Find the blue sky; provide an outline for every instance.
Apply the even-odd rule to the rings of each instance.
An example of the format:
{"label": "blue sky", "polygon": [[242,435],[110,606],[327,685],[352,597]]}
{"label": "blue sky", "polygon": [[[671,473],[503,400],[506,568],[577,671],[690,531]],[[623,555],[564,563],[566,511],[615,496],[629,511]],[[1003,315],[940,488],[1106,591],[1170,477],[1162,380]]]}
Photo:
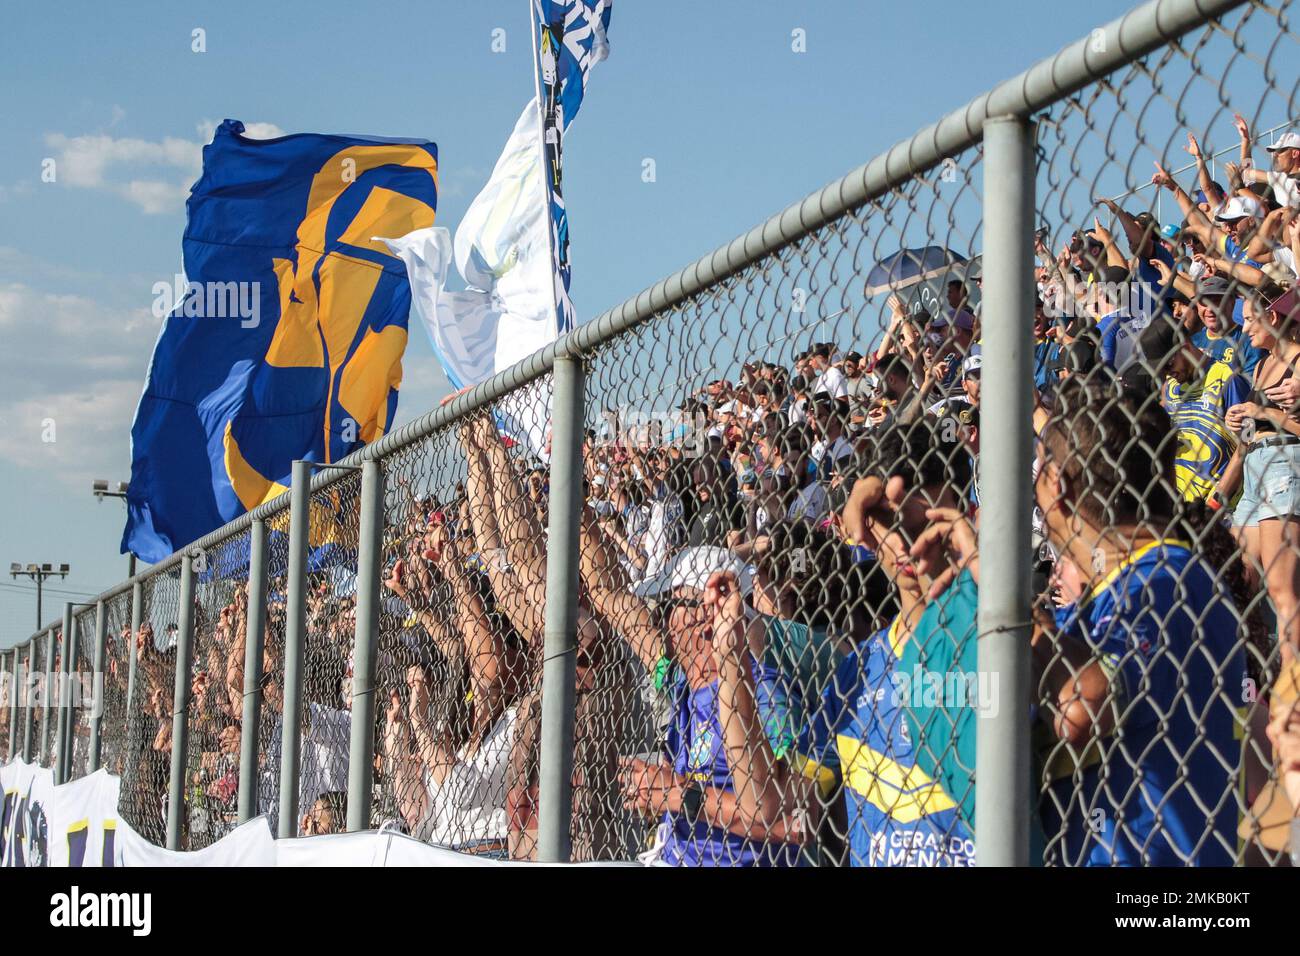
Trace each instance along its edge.
{"label": "blue sky", "polygon": [[[96,502],[89,491],[92,478],[125,479],[129,473],[129,426],[159,323],[150,313],[152,286],[179,271],[184,200],[212,126],[228,117],[286,132],[335,132],[432,138],[441,154],[439,224],[453,227],[487,176],[532,87],[527,0],[395,0],[373,5],[317,0],[170,2],[23,4],[10,7],[0,39],[0,87],[6,91],[0,164],[0,569],[8,562],[69,562],[74,572],[46,592],[47,621],[71,592],[89,595],[123,577],[127,560],[117,553],[125,510],[117,501]],[[898,4],[843,0],[777,3],[766,0],[615,0],[610,59],[596,68],[582,112],[565,141],[565,193],[570,215],[574,299],[582,319],[618,303],[869,158],[946,112],[1129,8],[1120,0],[1032,8],[1013,2]],[[422,334],[412,329],[399,422],[427,410],[448,389]],[[17,584],[0,579],[0,648],[24,639],[32,632],[35,599],[25,578]],[[41,182],[42,161],[55,159],[57,181]],[[506,30],[506,52],[492,53],[492,31]],[[790,49],[794,29],[806,31],[806,53]],[[194,29],[205,30],[206,53],[191,50]],[[646,158],[655,161],[656,182],[641,180]],[[47,419],[54,420],[54,442],[42,441]]]}

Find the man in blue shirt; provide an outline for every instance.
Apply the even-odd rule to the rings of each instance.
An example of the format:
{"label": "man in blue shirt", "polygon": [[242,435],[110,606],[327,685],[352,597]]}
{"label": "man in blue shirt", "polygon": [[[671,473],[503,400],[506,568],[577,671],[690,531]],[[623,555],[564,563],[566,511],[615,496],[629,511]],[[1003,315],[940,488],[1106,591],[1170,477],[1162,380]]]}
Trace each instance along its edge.
{"label": "man in blue shirt", "polygon": [[1117,371],[1124,371],[1135,357],[1137,337],[1151,322],[1153,298],[1142,293],[1142,285],[1131,284],[1128,270],[1118,266],[1109,266],[1101,270],[1099,282],[1093,286],[1094,308],[1099,315],[1097,329],[1100,336],[1102,361]]}
{"label": "man in blue shirt", "polygon": [[1213,361],[1221,361],[1231,366],[1234,372],[1250,377],[1261,357],[1261,352],[1252,345],[1241,324],[1234,321],[1238,299],[1230,294],[1230,285],[1227,279],[1216,275],[1197,279],[1195,306],[1203,327],[1192,336],[1192,343]]}
{"label": "man in blue shirt", "polygon": [[1052,619],[1040,609],[1034,631],[1035,686],[1045,688],[1039,711],[1045,722],[1043,817],[1050,854],[1064,863],[1092,865],[1230,865],[1234,860],[1237,802],[1233,798],[1241,752],[1237,706],[1246,672],[1235,608],[1222,577],[1193,552],[1172,495],[1175,434],[1165,410],[1151,402],[1140,408],[1102,385],[1073,378],[1059,390],[1057,413],[1041,432],[1035,493],[1049,540],[1061,560],[1071,562],[1083,582],[1083,597]]}

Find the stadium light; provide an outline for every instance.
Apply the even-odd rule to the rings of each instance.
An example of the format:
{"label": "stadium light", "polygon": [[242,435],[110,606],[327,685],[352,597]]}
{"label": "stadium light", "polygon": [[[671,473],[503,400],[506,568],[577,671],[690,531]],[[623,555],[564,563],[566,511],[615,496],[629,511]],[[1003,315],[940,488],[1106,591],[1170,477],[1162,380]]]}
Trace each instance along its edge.
{"label": "stadium light", "polygon": [[25,568],[20,563],[11,562],[10,568],[11,578],[15,579],[20,575],[25,575],[36,582],[36,629],[40,630],[42,623],[42,591],[45,578],[56,576],[65,579],[70,571],[70,565],[66,563],[60,563],[56,572],[52,563],[37,564],[33,563],[28,563]]}
{"label": "stadium light", "polygon": [[[101,501],[106,497],[126,499],[129,483],[123,481],[113,482],[103,479],[94,479],[92,486],[92,492],[97,499]],[[113,486],[112,491],[109,486]]]}

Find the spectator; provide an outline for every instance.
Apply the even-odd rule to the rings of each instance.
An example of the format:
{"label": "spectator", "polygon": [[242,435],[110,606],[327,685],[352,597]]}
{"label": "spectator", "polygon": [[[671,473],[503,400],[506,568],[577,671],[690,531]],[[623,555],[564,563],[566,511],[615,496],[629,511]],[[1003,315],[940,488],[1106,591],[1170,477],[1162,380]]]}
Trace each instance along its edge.
{"label": "spectator", "polygon": [[1178,446],[1174,466],[1178,492],[1187,501],[1211,501],[1217,508],[1226,503],[1216,496],[1219,484],[1236,450],[1237,440],[1226,424],[1227,409],[1245,400],[1250,389],[1249,383],[1225,361],[1211,359],[1197,347],[1185,328],[1167,316],[1149,325],[1139,338],[1139,351],[1161,387],[1160,399],[1178,432]]}
{"label": "spectator", "polygon": [[[1114,399],[1113,391],[1074,378],[1060,390],[1058,412],[1042,433],[1036,495],[1054,549],[1077,567],[1087,599],[1059,610],[1051,623],[1040,616],[1034,627],[1034,658],[1050,703],[1043,713],[1056,737],[1070,748],[1054,745],[1045,755],[1045,773],[1052,781],[1044,809],[1051,833],[1059,819],[1063,842],[1059,852],[1064,862],[1097,865],[1225,865],[1233,859],[1233,848],[1205,833],[1231,834],[1236,810],[1228,801],[1204,801],[1202,794],[1231,792],[1233,771],[1217,755],[1236,751],[1233,705],[1218,688],[1238,686],[1246,673],[1232,600],[1220,576],[1193,553],[1172,497],[1173,450],[1169,417],[1152,402],[1142,408]],[[1095,747],[1102,759],[1099,764],[1073,757]]]}
{"label": "spectator", "polygon": [[[803,822],[813,804],[799,775],[788,768],[798,741],[793,687],[754,655],[743,630],[743,596],[750,583],[737,562],[722,550],[689,548],[680,553],[663,575],[632,590],[592,521],[583,519],[582,578],[593,604],[673,701],[673,715],[662,758],[628,757],[621,761],[621,784],[625,805],[637,814],[662,820],[648,861],[677,866],[790,866],[799,862],[799,846],[810,834]],[[750,786],[754,773],[761,767],[766,787]],[[653,612],[645,601],[657,598]]]}
{"label": "spectator", "polygon": [[1222,498],[1231,498],[1240,483],[1240,496],[1233,515],[1233,525],[1240,529],[1244,549],[1263,578],[1277,615],[1279,640],[1300,646],[1300,540],[1296,518],[1300,513],[1300,464],[1300,422],[1296,419],[1297,386],[1295,368],[1300,359],[1300,311],[1295,290],[1269,301],[1251,298],[1246,309],[1246,331],[1253,345],[1265,355],[1255,369],[1250,400],[1228,407],[1225,418],[1227,427],[1241,437],[1237,458],[1240,467],[1230,468],[1220,486]]}
{"label": "spectator", "polygon": [[846,377],[838,366],[839,358],[832,344],[816,344],[809,353],[809,368],[816,377],[813,389],[814,396],[825,393],[835,400],[846,400],[848,395]]}

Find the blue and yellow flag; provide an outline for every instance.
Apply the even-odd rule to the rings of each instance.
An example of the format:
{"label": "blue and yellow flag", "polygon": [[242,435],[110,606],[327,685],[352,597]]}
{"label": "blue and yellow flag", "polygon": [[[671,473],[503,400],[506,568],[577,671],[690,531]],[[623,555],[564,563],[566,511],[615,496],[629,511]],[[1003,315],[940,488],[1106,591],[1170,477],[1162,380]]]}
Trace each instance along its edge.
{"label": "blue and yellow flag", "polygon": [[333,462],[383,434],[395,415],[411,298],[405,267],[376,237],[399,237],[434,224],[436,204],[437,151],[434,143],[306,134],[263,140],[245,138],[241,122],[226,120],[204,151],[203,174],[191,192],[183,251],[186,276],[177,280],[174,296],[164,282],[153,290],[168,305],[132,430],[132,468],[123,548],[152,563],[287,489],[293,459]]}

